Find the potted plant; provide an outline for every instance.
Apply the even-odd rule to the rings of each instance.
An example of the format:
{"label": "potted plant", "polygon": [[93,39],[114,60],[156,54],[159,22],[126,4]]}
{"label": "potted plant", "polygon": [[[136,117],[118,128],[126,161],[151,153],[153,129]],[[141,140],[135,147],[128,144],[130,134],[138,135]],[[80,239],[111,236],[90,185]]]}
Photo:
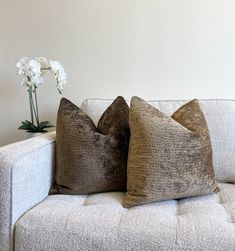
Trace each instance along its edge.
{"label": "potted plant", "polygon": [[27,131],[29,134],[25,137],[31,137],[35,136],[39,133],[47,132],[47,128],[55,127],[48,121],[41,121],[40,123],[38,106],[37,91],[38,86],[43,83],[43,75],[49,72],[53,74],[56,80],[56,85],[59,92],[61,94],[63,90],[64,86],[67,82],[67,76],[62,65],[57,61],[50,60],[50,61],[43,57],[36,58],[31,60],[27,57],[22,57],[16,65],[17,69],[18,69],[17,74],[22,78],[21,85],[26,87],[28,93],[29,99],[30,115],[31,121],[27,120],[23,121],[21,125],[18,129]]}

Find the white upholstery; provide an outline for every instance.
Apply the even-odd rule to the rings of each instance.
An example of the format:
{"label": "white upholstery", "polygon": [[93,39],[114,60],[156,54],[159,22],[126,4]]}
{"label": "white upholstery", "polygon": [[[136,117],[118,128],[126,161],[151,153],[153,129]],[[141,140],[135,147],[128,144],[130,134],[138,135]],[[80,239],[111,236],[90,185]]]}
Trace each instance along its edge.
{"label": "white upholstery", "polygon": [[0,148],[0,251],[7,251],[13,249],[13,229],[16,222],[24,213],[47,197],[51,185],[54,161],[55,132],[5,146]]}
{"label": "white upholstery", "polygon": [[[221,193],[200,197],[196,197],[180,200],[175,200],[153,203],[129,209],[122,208],[123,193],[118,192],[76,196],[56,195],[47,197],[51,184],[54,165],[55,132],[0,148],[0,251],[16,250],[21,251],[42,251],[105,250],[109,251],[116,250],[180,250],[231,251],[235,250],[235,100],[199,100],[205,114],[210,131],[213,146],[215,170],[217,179],[221,181],[234,182],[234,184],[220,183]],[[90,115],[96,123],[102,113],[112,101],[108,100],[93,100],[85,100],[81,108]],[[151,103],[156,106],[162,111],[169,115],[187,101],[152,101]]]}
{"label": "white upholstery", "polygon": [[121,251],[134,250],[138,251],[147,250],[203,250],[208,251],[235,250],[235,185],[229,184],[219,184],[221,191],[220,193],[211,195],[179,200],[173,200],[148,204],[128,209],[122,208],[123,193],[117,192],[78,196],[64,195],[58,195],[50,196],[43,202],[28,212],[20,219],[16,225],[16,250],[21,251],[40,250],[47,251],[51,250],[66,251],[80,250],[78,251],[93,251],[100,250]]}
{"label": "white upholstery", "polygon": [[[199,102],[206,118],[208,125],[211,137],[213,149],[214,165],[216,177],[219,181],[227,182],[231,182],[235,183],[235,100],[199,100]],[[83,103],[81,107],[93,120],[97,124],[98,121],[101,115],[107,107],[111,104],[112,100],[87,99]],[[177,100],[178,101],[171,100],[161,101],[149,101],[152,105],[156,107],[161,111],[168,115],[170,115],[187,101]]]}

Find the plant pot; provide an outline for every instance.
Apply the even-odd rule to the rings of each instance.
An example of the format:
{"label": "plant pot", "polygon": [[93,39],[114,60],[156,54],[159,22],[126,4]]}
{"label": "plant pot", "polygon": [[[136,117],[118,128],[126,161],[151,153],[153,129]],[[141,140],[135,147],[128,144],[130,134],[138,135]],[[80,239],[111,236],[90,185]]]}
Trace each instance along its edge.
{"label": "plant pot", "polygon": [[43,134],[44,133],[37,132],[39,133],[28,132],[24,132],[24,139],[27,139],[39,136]]}

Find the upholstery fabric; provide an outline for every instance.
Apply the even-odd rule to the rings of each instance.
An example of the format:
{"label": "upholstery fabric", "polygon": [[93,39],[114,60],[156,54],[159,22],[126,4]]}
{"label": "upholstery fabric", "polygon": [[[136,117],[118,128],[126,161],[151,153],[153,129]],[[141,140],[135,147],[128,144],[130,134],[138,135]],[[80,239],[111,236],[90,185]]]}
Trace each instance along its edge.
{"label": "upholstery fabric", "polygon": [[153,251],[157,250],[166,251],[172,250],[176,251],[183,250],[224,251],[235,250],[235,185],[231,184],[219,184],[220,190],[219,194],[214,194],[178,200],[172,200],[152,203],[127,209],[122,207],[124,193],[120,192],[114,192],[89,195],[55,195],[51,196],[28,212],[17,222],[15,235],[16,247],[16,251],[37,251],[41,250],[46,251],[65,251],[69,250],[90,251],[98,250],[101,251],[129,251],[133,250],[140,251],[144,250]]}
{"label": "upholstery fabric", "polygon": [[13,229],[16,222],[24,213],[43,200],[48,196],[48,192],[51,186],[54,164],[55,132],[51,132],[37,137],[1,147],[0,150],[0,227],[0,251],[6,251],[13,250],[13,243],[14,239],[13,234]]}
{"label": "upholstery fabric", "polygon": [[[222,182],[230,182],[235,184],[235,139],[235,100],[221,99],[199,99],[199,103],[207,122],[211,138],[213,154],[213,161],[216,179]],[[98,120],[105,109],[111,104],[112,100],[91,99],[87,99],[82,103],[81,107],[93,120],[97,124]],[[165,114],[169,116],[181,106],[189,101],[186,100],[150,100],[149,103],[158,109]]]}
{"label": "upholstery fabric", "polygon": [[63,98],[59,108],[57,120],[56,158],[57,166],[56,164],[55,184],[51,190],[51,194],[55,193],[66,194],[84,194],[109,191],[126,191],[126,175],[128,148],[130,134],[129,127],[129,108],[126,102],[122,97],[118,97],[107,109],[100,118],[97,128],[90,118],[79,108],[67,99]]}
{"label": "upholstery fabric", "polygon": [[206,121],[197,100],[193,100],[180,107],[171,117],[167,116],[142,99],[134,96],[131,101],[130,112],[130,125],[131,135],[129,147],[127,181],[127,193],[124,200],[124,207],[130,207],[154,201],[174,199],[203,195],[218,191],[218,188],[215,180],[212,159],[212,153],[210,137]]}
{"label": "upholstery fabric", "polygon": [[[219,184],[220,193],[180,200],[175,200],[152,203],[127,209],[122,207],[124,193],[109,193],[77,196],[61,195],[50,196],[44,201],[40,203],[48,194],[51,182],[54,159],[55,133],[50,133],[45,135],[6,146],[0,148],[0,183],[1,187],[0,194],[0,250],[8,251],[15,238],[15,250],[51,250],[66,251],[72,246],[71,250],[97,250],[113,250],[118,245],[118,250],[207,250],[223,251],[235,250],[235,199],[234,184]],[[207,121],[212,141],[215,171],[217,179],[226,182],[235,182],[235,170],[234,166],[235,160],[235,100],[198,100]],[[81,107],[93,120],[96,124],[104,111],[114,100],[89,99],[84,101]],[[165,114],[170,115],[188,101],[182,100],[162,100],[149,102]],[[37,214],[40,209],[40,215],[45,214],[40,220]],[[22,216],[16,227],[15,222]],[[83,221],[83,214],[87,215]],[[110,236],[117,238],[113,240]],[[81,225],[76,225],[80,221]],[[108,248],[112,245],[112,249]]]}

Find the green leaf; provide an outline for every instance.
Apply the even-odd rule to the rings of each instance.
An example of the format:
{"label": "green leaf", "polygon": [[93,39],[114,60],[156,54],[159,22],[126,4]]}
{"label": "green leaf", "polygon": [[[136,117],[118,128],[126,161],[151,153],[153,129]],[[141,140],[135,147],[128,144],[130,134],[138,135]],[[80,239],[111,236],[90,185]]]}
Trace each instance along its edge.
{"label": "green leaf", "polygon": [[48,121],[42,121],[39,125],[39,127],[42,127],[49,124],[51,123]]}
{"label": "green leaf", "polygon": [[48,121],[43,121],[38,125],[40,126],[36,126],[31,122],[27,120],[26,120],[22,122],[21,121],[22,125],[17,129],[24,130],[25,130],[29,132],[47,132],[46,128],[51,128],[55,126],[53,125]]}
{"label": "green leaf", "polygon": [[45,128],[50,128],[55,126],[53,125],[48,121],[42,121],[39,125],[39,129],[41,129],[41,130]]}
{"label": "green leaf", "polygon": [[26,121],[21,122],[22,124],[18,129],[22,130],[26,130],[30,132],[37,132],[37,127],[31,123],[31,122],[26,120]]}
{"label": "green leaf", "polygon": [[27,120],[24,120],[26,121],[21,123],[26,123],[32,125],[33,125],[32,122],[31,122]]}
{"label": "green leaf", "polygon": [[22,126],[18,127],[18,129],[23,130],[28,130],[30,128],[26,125],[20,125]]}
{"label": "green leaf", "polygon": [[42,127],[44,128],[51,128],[56,126],[53,125],[48,125],[46,126]]}

